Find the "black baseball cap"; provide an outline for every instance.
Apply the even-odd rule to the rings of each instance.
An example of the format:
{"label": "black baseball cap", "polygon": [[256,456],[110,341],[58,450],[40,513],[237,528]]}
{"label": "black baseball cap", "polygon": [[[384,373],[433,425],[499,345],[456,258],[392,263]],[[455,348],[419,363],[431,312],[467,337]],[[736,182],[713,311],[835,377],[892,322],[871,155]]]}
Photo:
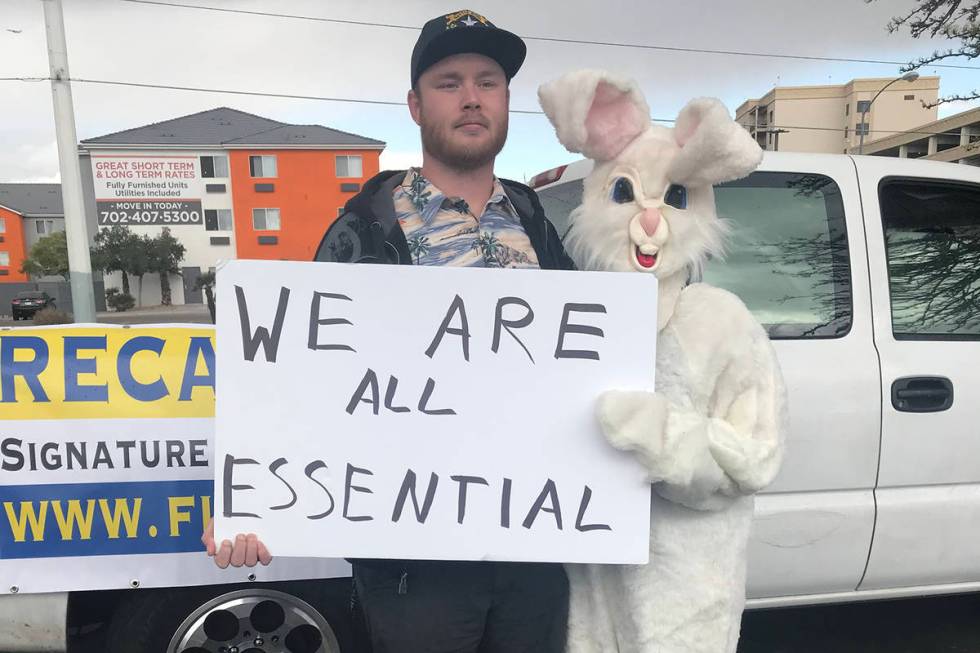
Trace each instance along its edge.
{"label": "black baseball cap", "polygon": [[508,81],[518,72],[526,56],[526,45],[517,35],[497,27],[484,17],[470,10],[461,10],[429,20],[423,27],[414,48],[411,61],[411,81],[414,88],[422,73],[437,62],[451,55],[466,53],[482,54],[496,61],[503,69]]}

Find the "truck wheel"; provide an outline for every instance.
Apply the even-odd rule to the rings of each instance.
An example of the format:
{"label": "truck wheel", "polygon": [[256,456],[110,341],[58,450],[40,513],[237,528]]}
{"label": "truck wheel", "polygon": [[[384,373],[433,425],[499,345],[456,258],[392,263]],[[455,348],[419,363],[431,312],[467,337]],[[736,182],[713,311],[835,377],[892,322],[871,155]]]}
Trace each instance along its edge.
{"label": "truck wheel", "polygon": [[[340,641],[349,641],[350,627],[346,601],[339,607],[336,594],[324,590],[325,580],[301,582],[142,590],[123,600],[110,621],[106,637],[106,653],[139,652],[146,653],[340,653],[350,648],[341,648]],[[333,626],[325,619],[324,614],[331,615]]]}

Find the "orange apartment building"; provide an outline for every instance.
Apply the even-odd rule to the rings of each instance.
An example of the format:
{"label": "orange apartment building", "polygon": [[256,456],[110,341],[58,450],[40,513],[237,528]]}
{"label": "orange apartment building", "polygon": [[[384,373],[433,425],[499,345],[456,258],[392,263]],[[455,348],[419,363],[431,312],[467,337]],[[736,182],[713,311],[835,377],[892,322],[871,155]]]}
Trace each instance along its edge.
{"label": "orange apartment building", "polygon": [[[222,261],[237,258],[257,259],[312,260],[322,236],[345,204],[379,168],[379,157],[385,142],[318,125],[293,125],[224,107],[81,141],[80,156],[89,233],[118,224],[153,237],[166,228],[187,248],[179,277],[171,279],[175,303],[203,302],[201,292],[193,288],[196,278]],[[159,283],[149,275],[144,278],[142,305],[151,305],[159,302]],[[118,286],[118,279],[108,277],[105,287]]]}
{"label": "orange apartment building", "polygon": [[55,231],[64,230],[60,184],[6,183],[0,183],[0,283],[21,283],[30,281],[29,277],[21,271],[21,266],[31,247],[38,239]]}
{"label": "orange apartment building", "polygon": [[[339,214],[345,203],[361,187],[361,182],[379,172],[379,151],[367,152],[360,150],[276,150],[260,151],[249,149],[229,152],[234,222],[238,258],[253,259],[313,260],[318,245],[327,228]],[[361,172],[355,177],[337,177],[337,161],[338,157],[361,157]],[[271,177],[256,178],[253,158],[257,155],[276,158],[276,174]],[[269,221],[263,226],[254,219],[253,210],[262,207],[279,209],[278,229],[269,229]]]}

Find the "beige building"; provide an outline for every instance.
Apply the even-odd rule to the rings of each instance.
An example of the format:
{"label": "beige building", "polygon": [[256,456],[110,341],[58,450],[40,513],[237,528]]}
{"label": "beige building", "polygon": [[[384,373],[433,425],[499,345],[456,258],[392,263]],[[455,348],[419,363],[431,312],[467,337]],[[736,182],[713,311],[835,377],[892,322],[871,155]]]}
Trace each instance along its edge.
{"label": "beige building", "polygon": [[890,136],[936,120],[938,108],[925,109],[922,104],[934,102],[938,97],[940,77],[936,76],[923,77],[913,81],[898,81],[892,84],[875,99],[862,124],[862,112],[880,90],[895,78],[873,78],[855,79],[846,84],[773,88],[761,98],[748,100],[736,109],[736,120],[753,134],[763,149],[797,152],[843,153],[857,147],[861,132],[865,130],[865,143]]}
{"label": "beige building", "polygon": [[[908,158],[918,158],[980,166],[980,107],[919,126],[905,132],[865,142],[863,154]],[[857,147],[852,147],[849,151],[857,154]]]}

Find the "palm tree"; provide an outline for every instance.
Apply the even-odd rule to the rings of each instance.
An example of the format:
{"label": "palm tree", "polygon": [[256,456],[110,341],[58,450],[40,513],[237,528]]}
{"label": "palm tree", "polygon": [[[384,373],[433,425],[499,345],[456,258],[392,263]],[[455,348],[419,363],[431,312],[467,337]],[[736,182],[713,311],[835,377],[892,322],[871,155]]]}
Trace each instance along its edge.
{"label": "palm tree", "polygon": [[482,232],[478,239],[473,245],[473,249],[479,249],[487,263],[494,263],[500,265],[497,256],[497,251],[501,244],[493,233],[487,232]]}
{"label": "palm tree", "polygon": [[424,236],[419,236],[417,235],[408,240],[408,245],[411,253],[415,259],[415,263],[419,265],[420,257],[429,253],[430,245],[428,238]]}
{"label": "palm tree", "polygon": [[214,271],[209,271],[200,275],[197,279],[194,285],[195,290],[203,289],[206,297],[206,301],[211,319],[212,324],[215,323],[216,309],[214,293],[214,289],[216,281],[216,276]]}
{"label": "palm tree", "polygon": [[421,213],[429,202],[431,195],[431,191],[422,192],[426,189],[428,184],[427,180],[417,171],[414,171],[412,179],[409,188],[408,193],[416,210]]}

